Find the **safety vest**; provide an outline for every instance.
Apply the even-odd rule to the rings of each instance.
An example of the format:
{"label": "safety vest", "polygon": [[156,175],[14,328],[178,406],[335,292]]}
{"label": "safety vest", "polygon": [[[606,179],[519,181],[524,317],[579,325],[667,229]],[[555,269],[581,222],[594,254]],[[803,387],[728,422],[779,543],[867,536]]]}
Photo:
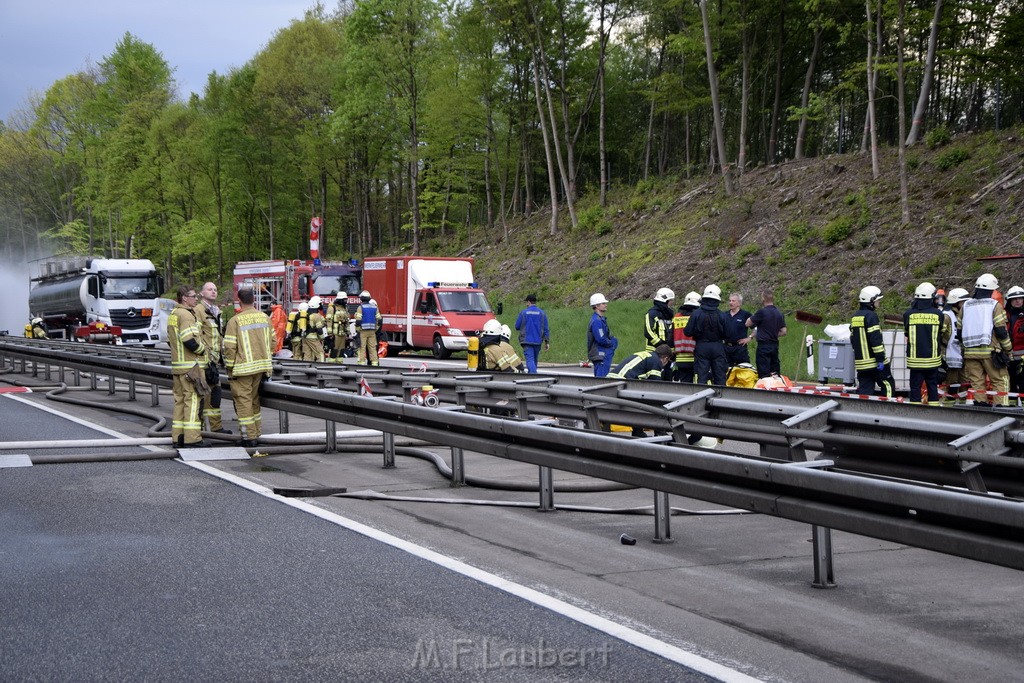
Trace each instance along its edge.
{"label": "safety vest", "polygon": [[951,310],[945,310],[944,315],[948,318],[949,330],[949,338],[945,350],[945,354],[946,366],[951,369],[959,369],[963,367],[963,355],[960,340],[960,324],[955,311]]}
{"label": "safety vest", "polygon": [[684,330],[690,318],[689,313],[685,314],[680,312],[675,315],[673,319],[673,344],[676,355],[676,361],[683,363],[690,363],[694,362],[694,352],[696,345],[696,341],[693,337],[686,335]]}
{"label": "safety vest", "polygon": [[272,327],[269,318],[260,311],[249,309],[236,314],[228,323],[225,332],[223,345],[225,365],[233,377],[248,376],[260,374],[270,374],[272,370],[271,355],[276,344]]}
{"label": "safety vest", "polygon": [[369,304],[364,304],[359,307],[360,319],[360,328],[364,330],[375,330],[377,326],[377,320],[378,310],[376,307]]}

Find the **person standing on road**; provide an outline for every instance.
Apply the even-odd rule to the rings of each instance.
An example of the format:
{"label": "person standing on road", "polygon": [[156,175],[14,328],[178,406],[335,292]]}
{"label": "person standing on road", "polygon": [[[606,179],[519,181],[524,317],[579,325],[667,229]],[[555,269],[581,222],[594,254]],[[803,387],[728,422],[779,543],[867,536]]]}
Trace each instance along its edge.
{"label": "person standing on road", "polygon": [[[964,360],[964,376],[974,392],[974,405],[1008,405],[1009,380],[1008,368],[1012,346],[1005,309],[993,296],[999,287],[998,278],[986,272],[977,279],[973,297],[965,301],[963,306],[961,335]],[[988,382],[995,393],[995,401],[990,402],[985,392]]]}
{"label": "person standing on road", "polygon": [[537,298],[535,294],[528,294],[525,300],[528,306],[520,312],[515,323],[515,328],[519,333],[519,341],[522,346],[528,374],[537,374],[537,366],[542,343],[546,351],[550,348],[550,339],[548,319],[545,312],[536,305]]}
{"label": "person standing on road", "polygon": [[[659,288],[653,298],[652,306],[645,315],[644,335],[646,343],[645,350],[651,352],[661,345],[672,345],[673,315],[672,305],[675,297],[674,291],[666,287]],[[672,378],[672,368],[671,363],[665,370],[663,379],[670,382]]]}
{"label": "person standing on road", "polygon": [[199,301],[193,309],[198,322],[203,344],[207,351],[206,381],[210,388],[210,395],[203,402],[202,415],[208,422],[209,430],[216,433],[231,434],[230,430],[223,429],[221,408],[222,396],[219,367],[222,362],[220,355],[222,332],[221,310],[217,304],[218,289],[216,283],[206,281],[199,293]]}
{"label": "person standing on road", "polygon": [[355,321],[359,336],[358,360],[359,364],[365,364],[373,366],[379,365],[377,333],[381,325],[382,319],[379,310],[372,300],[370,291],[364,290],[360,293],[360,304],[355,312]]}
{"label": "person standing on road", "polygon": [[590,298],[590,302],[593,312],[587,334],[587,349],[588,359],[593,365],[595,377],[606,377],[610,371],[618,344],[618,340],[611,335],[609,326],[606,318],[608,302],[607,298],[601,293],[595,293]]}
{"label": "person standing on road", "polygon": [[327,322],[321,313],[322,301],[319,296],[314,295],[308,302],[308,317],[306,335],[302,341],[302,359],[314,362],[325,362],[324,339],[328,335]]}
{"label": "person standing on road", "polygon": [[[175,294],[177,304],[168,316],[166,336],[170,349],[174,404],[172,416],[172,438],[174,445],[180,448],[203,447],[201,413],[202,401],[195,382],[192,378],[197,372],[204,373],[207,364],[206,355],[207,350],[203,344],[198,320],[194,311],[198,296],[193,287],[180,286]],[[203,381],[204,377],[200,376],[198,380]]]}
{"label": "person standing on road", "polygon": [[1020,394],[1024,394],[1024,368],[1022,364],[1024,360],[1024,287],[1014,286],[1008,290],[1006,297],[1006,310],[1012,346],[1012,358],[1009,366],[1010,384],[1011,391]]}
{"label": "person standing on road", "polygon": [[676,354],[674,362],[673,381],[687,383],[694,383],[695,376],[694,369],[694,353],[696,342],[693,338],[685,334],[685,328],[693,311],[700,307],[700,295],[696,292],[692,291],[687,293],[682,304],[673,319],[673,341]]}
{"label": "person standing on road", "polygon": [[721,302],[721,290],[716,284],[706,286],[700,301],[700,307],[692,313],[684,329],[685,334],[695,339],[694,364],[698,384],[706,384],[710,382],[718,386],[726,386],[728,364],[724,343],[728,315],[718,308]]}
{"label": "person standing on road", "polygon": [[885,352],[879,317],[875,310],[877,303],[883,298],[880,288],[873,286],[865,286],[859,292],[859,307],[852,318],[850,326],[851,332],[851,343],[854,353],[855,365],[858,382],[857,393],[865,395],[874,395],[876,385],[880,387],[878,395],[892,398],[894,389],[894,381],[891,373],[889,360]]}
{"label": "person standing on road", "polygon": [[274,333],[268,317],[253,307],[254,294],[252,289],[244,288],[237,292],[241,310],[228,323],[224,334],[223,354],[237,416],[243,438],[241,445],[248,448],[256,447],[261,433],[261,410],[259,398],[259,389],[262,381],[273,373],[271,358],[275,344]]}
{"label": "person standing on road", "polygon": [[936,287],[928,282],[923,282],[916,288],[911,308],[904,312],[903,316],[906,344],[906,355],[909,372],[909,397],[911,403],[920,404],[922,400],[921,383],[926,385],[928,403],[935,406],[938,402],[938,386],[939,370],[942,360],[942,340],[947,319],[935,304]]}
{"label": "person standing on road", "polygon": [[961,344],[961,319],[963,302],[969,298],[969,294],[965,288],[954,288],[949,292],[943,313],[949,323],[944,329],[948,332],[944,337],[944,361],[946,372],[945,380],[947,387],[946,397],[951,399],[953,403],[962,403],[961,387],[964,382],[963,375],[963,354]]}
{"label": "person standing on road", "polygon": [[750,312],[742,308],[743,296],[737,292],[729,294],[724,343],[728,366],[733,367],[742,364],[750,364],[748,345],[752,337],[752,333],[747,322],[751,316]]}
{"label": "person standing on road", "polygon": [[774,293],[766,289],[762,294],[762,307],[745,322],[747,328],[756,328],[756,339],[757,343],[755,359],[759,379],[769,377],[773,374],[781,374],[781,368],[779,354],[779,339],[787,334],[787,330],[783,314],[774,304]]}

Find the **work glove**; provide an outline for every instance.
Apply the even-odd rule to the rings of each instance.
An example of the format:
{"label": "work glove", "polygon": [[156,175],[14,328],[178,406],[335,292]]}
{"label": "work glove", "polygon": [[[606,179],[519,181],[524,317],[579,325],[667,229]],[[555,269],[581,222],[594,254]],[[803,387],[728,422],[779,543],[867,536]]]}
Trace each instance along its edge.
{"label": "work glove", "polygon": [[885,368],[885,364],[883,362],[879,362],[877,365],[877,370],[881,372],[884,372]]}

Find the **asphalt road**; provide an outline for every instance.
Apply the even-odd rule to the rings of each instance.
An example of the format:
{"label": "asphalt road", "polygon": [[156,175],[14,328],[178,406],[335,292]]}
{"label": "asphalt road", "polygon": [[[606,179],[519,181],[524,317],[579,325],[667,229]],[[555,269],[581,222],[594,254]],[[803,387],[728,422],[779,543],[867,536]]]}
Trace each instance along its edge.
{"label": "asphalt road", "polygon": [[[0,680],[481,680],[666,680],[699,681],[708,679],[663,658],[512,595],[272,499],[225,482],[176,461],[48,465],[0,470]],[[0,438],[7,441],[45,432],[50,440],[94,438],[101,434],[2,398],[4,418]]]}

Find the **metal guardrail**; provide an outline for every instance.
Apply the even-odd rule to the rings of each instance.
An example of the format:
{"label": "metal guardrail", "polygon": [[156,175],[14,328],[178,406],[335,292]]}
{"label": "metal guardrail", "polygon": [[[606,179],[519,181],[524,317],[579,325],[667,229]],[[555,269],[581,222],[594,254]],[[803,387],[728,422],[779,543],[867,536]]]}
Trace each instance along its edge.
{"label": "metal guardrail", "polygon": [[[537,465],[542,471],[551,468],[740,508],[815,525],[819,530],[827,527],[1024,570],[1024,502],[1000,496],[833,469],[831,461],[809,461],[733,454],[688,447],[684,438],[687,430],[759,442],[754,433],[788,455],[805,454],[811,440],[840,455],[866,448],[872,438],[882,451],[927,456],[929,423],[937,442],[952,436],[958,443],[928,457],[956,462],[958,450],[986,460],[984,467],[1003,468],[1020,476],[1024,462],[1010,454],[1019,449],[1019,418],[962,411],[963,421],[940,423],[904,413],[905,406],[874,404],[882,413],[874,417],[830,399],[716,388],[683,387],[682,395],[664,391],[673,385],[593,381],[589,378],[525,377],[513,382],[501,377],[429,374],[285,365],[279,372],[291,380],[270,382],[265,387],[264,404],[270,408],[382,431],[393,440],[395,434]],[[0,340],[0,357],[26,366],[39,363],[48,373],[50,365],[161,386],[172,384],[167,359],[135,360],[129,352]],[[427,408],[394,399],[426,381],[440,388],[448,408]],[[640,439],[593,430],[606,421],[668,430],[666,437]],[[590,429],[569,428],[554,420],[523,420],[533,414],[583,421]],[[473,408],[512,410],[519,418],[473,412]],[[378,397],[361,396],[353,391],[366,378]],[[890,443],[902,427],[911,431],[905,445]]]}

